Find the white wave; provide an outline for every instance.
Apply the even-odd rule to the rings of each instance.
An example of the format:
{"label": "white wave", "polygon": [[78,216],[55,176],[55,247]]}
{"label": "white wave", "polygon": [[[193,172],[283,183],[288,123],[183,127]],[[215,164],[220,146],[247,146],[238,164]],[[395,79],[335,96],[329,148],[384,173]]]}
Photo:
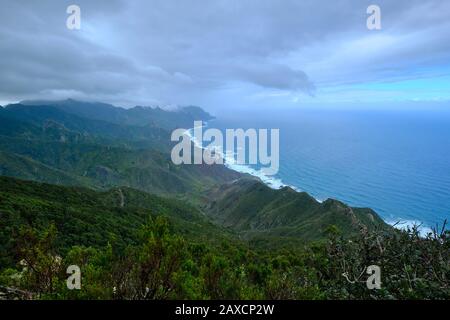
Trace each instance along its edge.
{"label": "white wave", "polygon": [[432,233],[432,229],[429,227],[424,225],[422,222],[414,220],[408,220],[400,218],[396,219],[393,219],[385,220],[386,223],[400,230],[406,230],[410,229],[411,231],[414,226],[418,226],[418,230],[419,234],[421,237],[425,237],[430,233]]}
{"label": "white wave", "polygon": [[[250,167],[249,165],[237,164],[235,158],[235,154],[225,154],[221,152],[218,152],[219,156],[224,159],[224,165],[230,169],[242,173],[251,175],[258,178],[269,187],[273,189],[279,189],[285,187],[289,187],[298,192],[303,191],[297,187],[286,184],[280,179],[275,177],[266,175],[260,170]],[[384,219],[386,223],[400,230],[412,229],[413,226],[419,226],[418,230],[421,237],[426,237],[433,230],[429,227],[425,226],[419,221],[403,219],[399,218],[397,219],[389,219],[391,220]],[[190,129],[186,130],[185,134],[189,136],[190,140],[193,142],[195,147],[205,149],[202,145],[202,141],[197,141],[193,134],[195,127]],[[315,198],[320,204],[325,200]],[[207,123],[206,121],[202,127],[207,127]]]}
{"label": "white wave", "polygon": [[[302,190],[294,186],[283,183],[282,180],[265,174],[260,170],[251,167],[251,166],[243,164],[237,164],[235,158],[235,154],[230,154],[221,152],[217,152],[217,150],[215,150],[218,154],[218,155],[224,159],[224,165],[228,168],[235,171],[242,173],[251,175],[260,179],[264,183],[268,186],[273,189],[279,189],[285,187],[289,187],[299,192]],[[194,131],[195,127],[190,129],[186,130],[185,134],[189,136],[190,140],[193,142],[195,147],[205,149],[202,145],[202,142],[197,140],[194,136]],[[203,127],[207,127],[207,123],[205,121]]]}
{"label": "white wave", "polygon": [[233,157],[225,157],[224,165],[230,169],[238,172],[248,174],[254,176],[258,178],[272,189],[279,189],[288,186],[281,181],[282,180],[269,176],[265,175],[261,170],[254,169],[247,165],[237,164]]}

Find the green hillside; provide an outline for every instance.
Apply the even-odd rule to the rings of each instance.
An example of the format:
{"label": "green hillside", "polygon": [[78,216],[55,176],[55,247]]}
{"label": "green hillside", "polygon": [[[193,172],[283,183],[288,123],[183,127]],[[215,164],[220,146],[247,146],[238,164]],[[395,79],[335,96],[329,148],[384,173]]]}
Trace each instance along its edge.
{"label": "green hillside", "polygon": [[212,116],[200,108],[195,106],[191,106],[181,107],[172,111],[167,111],[157,107],[146,107],[138,106],[129,109],[119,108],[109,104],[94,102],[83,102],[70,99],[58,101],[27,101],[21,102],[22,105],[33,106],[37,106],[41,105],[50,106],[64,112],[88,119],[105,121],[110,123],[129,126],[154,126],[170,130],[177,128],[190,128],[195,120],[200,120],[207,121],[212,119]]}
{"label": "green hillside", "polygon": [[108,122],[108,121],[86,118],[70,113],[65,112],[56,107],[44,105],[31,106],[20,104],[9,105],[0,110],[0,120],[2,124],[11,121],[23,124],[26,123],[34,127],[34,133],[39,128],[39,133],[48,129],[49,123],[58,125],[61,131],[70,132],[75,132],[84,137],[88,137],[92,140],[111,145],[124,145],[136,147],[155,148],[168,150],[169,131],[165,130],[160,127],[155,127],[150,125],[140,126],[130,126]]}
{"label": "green hillside", "polygon": [[272,189],[255,179],[247,178],[224,184],[209,191],[207,196],[210,200],[203,209],[217,222],[226,227],[230,227],[238,231],[246,237],[254,240],[267,237],[284,239],[291,238],[306,240],[317,240],[323,238],[331,225],[335,226],[346,235],[354,234],[364,229],[373,230],[378,229],[387,230],[391,228],[371,209],[350,207],[336,200],[329,199],[324,202],[320,203],[305,192],[298,192],[288,187],[277,190]]}
{"label": "green hillside", "polygon": [[[185,166],[176,166],[171,162],[169,152],[171,144],[167,130],[152,126],[139,127],[115,124],[104,121],[87,119],[63,111],[53,106],[10,105],[0,112],[0,150],[4,155],[0,164],[0,170],[4,175],[53,183],[74,185],[77,180],[81,185],[99,189],[106,189],[116,186],[126,186],[149,192],[164,194],[192,194],[206,189],[216,184],[235,179],[241,175],[222,166],[215,165]],[[176,112],[159,111],[171,115],[166,118],[171,119]],[[188,111],[180,111],[183,116]]]}
{"label": "green hillside", "polygon": [[[340,237],[332,227],[322,242],[314,242],[277,249],[252,249],[237,235],[213,224],[195,208],[177,200],[158,197],[127,188],[118,188],[105,192],[97,192],[86,188],[57,186],[2,177],[0,181],[0,298],[39,299],[448,299],[450,292],[448,277],[450,270],[449,233],[442,232],[421,239],[416,230],[405,232],[364,231],[349,237]],[[383,267],[382,290],[367,290],[363,270],[373,264]],[[82,268],[82,290],[68,290],[66,286],[66,267],[74,264]]]}
{"label": "green hillside", "polygon": [[[372,209],[353,208],[332,198],[321,203],[305,193],[288,188],[273,190],[257,179],[232,171],[222,165],[174,165],[170,159],[170,130],[181,126],[190,127],[194,120],[210,120],[211,116],[198,107],[184,107],[172,112],[157,108],[136,107],[128,110],[105,104],[67,100],[56,102],[29,102],[0,108],[0,299],[10,292],[9,286],[29,292],[18,298],[53,299],[334,299],[449,298],[449,234],[443,230],[422,239],[416,230],[401,232],[387,226]],[[383,266],[383,290],[367,291],[364,281],[358,280],[365,268],[372,264]],[[83,269],[84,289],[79,292],[68,291],[65,286],[65,266],[77,264]]]}
{"label": "green hillside", "polygon": [[25,226],[41,230],[53,224],[59,231],[57,242],[59,251],[64,254],[71,246],[90,246],[98,248],[105,246],[112,241],[121,249],[129,245],[137,243],[138,234],[142,226],[150,219],[160,215],[166,217],[172,224],[175,231],[192,239],[209,239],[215,242],[227,237],[229,233],[214,225],[195,208],[177,200],[163,198],[128,188],[117,188],[102,192],[97,192],[89,189],[77,187],[65,187],[4,177],[0,177],[0,266],[13,265],[14,257],[13,252],[19,230]]}

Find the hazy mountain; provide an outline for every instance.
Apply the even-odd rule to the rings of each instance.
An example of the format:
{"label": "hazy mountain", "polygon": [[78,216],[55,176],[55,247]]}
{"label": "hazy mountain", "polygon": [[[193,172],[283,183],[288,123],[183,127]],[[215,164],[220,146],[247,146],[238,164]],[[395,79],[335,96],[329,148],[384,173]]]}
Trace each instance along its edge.
{"label": "hazy mountain", "polygon": [[194,120],[206,120],[213,117],[196,107],[187,107],[175,111],[138,107],[128,110],[101,103],[81,102],[70,100],[47,102],[40,101],[9,105],[0,111],[0,174],[8,176],[63,185],[78,185],[100,190],[106,190],[117,187],[128,187],[148,192],[184,198],[194,204],[202,204],[202,208],[216,223],[235,230],[253,240],[263,237],[287,238],[309,240],[323,238],[330,224],[337,226],[346,234],[351,234],[362,228],[386,227],[376,213],[369,209],[351,208],[342,203],[330,200],[320,204],[306,193],[300,193],[288,188],[273,190],[256,179],[240,179],[243,175],[219,165],[174,165],[170,159],[170,136],[168,128],[184,124],[192,125]]}
{"label": "hazy mountain", "polygon": [[89,119],[106,121],[111,123],[132,126],[154,126],[171,130],[175,128],[189,128],[193,126],[194,120],[202,120],[206,121],[212,119],[212,116],[198,107],[192,106],[181,107],[171,110],[165,110],[159,107],[147,107],[137,106],[133,108],[127,109],[103,103],[93,102],[84,102],[71,99],[57,101],[25,101],[21,102],[22,105],[45,106],[51,106],[65,112]]}

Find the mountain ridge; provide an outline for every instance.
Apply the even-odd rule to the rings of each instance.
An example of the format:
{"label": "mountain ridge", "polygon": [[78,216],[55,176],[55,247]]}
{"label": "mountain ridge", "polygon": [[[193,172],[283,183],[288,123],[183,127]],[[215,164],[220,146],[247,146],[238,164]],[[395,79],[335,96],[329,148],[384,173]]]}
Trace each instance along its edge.
{"label": "mountain ridge", "polygon": [[149,107],[137,106],[127,109],[109,104],[97,102],[86,102],[69,99],[65,100],[45,101],[34,100],[36,101],[22,101],[20,104],[31,106],[40,106],[45,105],[54,107],[62,111],[94,120],[100,120],[118,124],[135,126],[156,125],[165,129],[172,130],[179,127],[190,128],[193,124],[194,120],[202,120],[206,121],[215,118],[199,107],[195,106],[180,106],[176,109],[172,110],[165,110],[158,106],[154,107]]}
{"label": "mountain ridge", "polygon": [[[344,234],[353,234],[365,226],[370,229],[377,227],[388,229],[387,225],[370,209],[352,208],[340,202],[331,200],[321,204],[306,193],[299,193],[287,187],[277,190],[271,189],[258,179],[231,170],[222,165],[175,165],[171,162],[169,152],[172,144],[169,138],[168,127],[177,127],[181,122],[192,121],[193,116],[208,119],[213,117],[195,107],[174,111],[136,107],[128,110],[107,104],[80,102],[73,100],[63,100],[44,106],[40,101],[9,105],[0,111],[0,123],[6,125],[0,131],[0,173],[10,176],[63,185],[78,185],[104,191],[114,188],[132,188],[150,193],[179,198],[198,207],[219,225],[235,230],[251,241],[263,237],[307,241],[320,239],[326,236],[327,228],[335,224]],[[127,124],[133,117],[140,118],[141,124]],[[112,114],[106,120],[101,118],[112,110]],[[146,113],[146,117],[135,116],[136,114]],[[176,115],[182,120],[173,120]],[[159,127],[161,117],[165,119]]]}
{"label": "mountain ridge", "polygon": [[251,239],[255,236],[260,237],[264,235],[283,238],[289,237],[305,240],[318,240],[326,236],[329,226],[334,225],[345,235],[355,234],[363,230],[391,230],[389,226],[380,218],[376,212],[368,208],[353,208],[337,200],[329,199],[321,203],[305,192],[298,192],[288,187],[276,190],[272,189],[256,179],[242,178],[235,181],[223,184],[209,191],[207,197],[211,200],[202,208],[218,223],[241,232],[246,237]]}

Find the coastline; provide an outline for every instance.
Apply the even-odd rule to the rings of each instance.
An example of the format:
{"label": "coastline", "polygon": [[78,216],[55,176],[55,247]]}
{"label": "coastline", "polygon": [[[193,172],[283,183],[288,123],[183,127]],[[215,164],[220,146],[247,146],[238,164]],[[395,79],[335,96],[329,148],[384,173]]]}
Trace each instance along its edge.
{"label": "coastline", "polygon": [[[221,156],[224,160],[223,165],[231,170],[256,177],[269,187],[276,190],[285,187],[289,187],[298,192],[302,192],[303,190],[296,186],[285,184],[281,179],[265,175],[259,170],[253,168],[248,165],[235,164],[234,155],[227,155],[222,153]],[[419,233],[423,238],[433,231],[430,227],[425,225],[421,222],[416,220],[411,220],[400,218],[386,218],[379,215],[382,220],[387,224],[399,230],[404,230],[411,229],[415,226],[418,226]],[[189,138],[196,148],[205,149],[200,142],[196,140],[193,134],[194,127],[185,131],[185,133]],[[203,128],[208,128],[208,121],[203,121]],[[329,198],[322,200],[314,197],[317,202],[321,203]]]}

